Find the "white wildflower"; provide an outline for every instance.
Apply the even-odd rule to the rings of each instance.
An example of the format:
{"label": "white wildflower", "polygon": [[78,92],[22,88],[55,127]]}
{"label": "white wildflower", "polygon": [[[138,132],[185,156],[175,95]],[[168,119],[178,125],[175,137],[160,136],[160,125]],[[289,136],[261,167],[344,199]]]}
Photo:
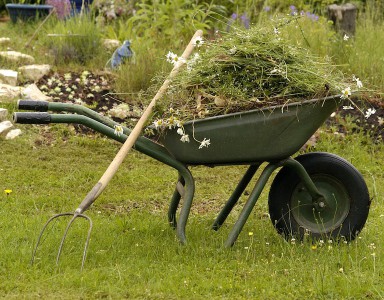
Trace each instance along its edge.
{"label": "white wildflower", "polygon": [[355,81],[358,88],[362,88],[363,86],[363,85],[360,79],[356,77],[355,76],[354,74],[353,76],[353,80]]}
{"label": "white wildflower", "polygon": [[280,32],[275,26],[274,29],[273,29],[275,34],[277,35],[281,33]]}
{"label": "white wildflower", "polygon": [[178,128],[177,131],[178,134],[180,135],[184,135],[184,130],[182,128]]}
{"label": "white wildflower", "polygon": [[156,129],[158,129],[160,126],[161,128],[164,123],[163,120],[159,119],[153,122],[153,123]]}
{"label": "white wildflower", "polygon": [[176,64],[179,62],[185,62],[185,59],[182,57],[177,56],[176,54],[170,51],[169,51],[167,55],[166,54],[167,62],[171,63],[175,65]]}
{"label": "white wildflower", "polygon": [[123,134],[123,127],[120,125],[115,125],[114,128],[114,134],[118,136],[121,136],[119,135]]}
{"label": "white wildflower", "polygon": [[346,110],[352,110],[355,108],[353,106],[349,105],[347,106],[343,106],[343,109]]}
{"label": "white wildflower", "polygon": [[349,87],[346,88],[341,91],[341,94],[340,98],[343,99],[347,99],[351,94],[351,88]]}
{"label": "white wildflower", "polygon": [[349,40],[349,36],[346,34],[344,34],[343,39],[344,41],[348,41]]}
{"label": "white wildflower", "polygon": [[187,134],[183,134],[181,138],[179,139],[183,142],[189,142],[190,140],[189,139],[189,135]]}
{"label": "white wildflower", "polygon": [[210,144],[210,139],[208,139],[204,138],[202,142],[200,144],[199,149],[203,148],[204,147],[208,147]]}
{"label": "white wildflower", "polygon": [[376,113],[376,110],[374,108],[370,108],[366,111],[365,116],[366,120],[367,119],[372,115]]}
{"label": "white wildflower", "polygon": [[167,62],[172,63],[173,63],[174,56],[175,57],[176,57],[178,56],[174,53],[170,51],[169,51],[167,55],[166,54]]}
{"label": "white wildflower", "polygon": [[193,42],[193,46],[199,47],[204,44],[204,41],[202,37],[200,36],[199,36],[195,38]]}
{"label": "white wildflower", "polygon": [[234,54],[235,54],[237,50],[236,46],[233,46],[229,51],[229,53],[233,55]]}

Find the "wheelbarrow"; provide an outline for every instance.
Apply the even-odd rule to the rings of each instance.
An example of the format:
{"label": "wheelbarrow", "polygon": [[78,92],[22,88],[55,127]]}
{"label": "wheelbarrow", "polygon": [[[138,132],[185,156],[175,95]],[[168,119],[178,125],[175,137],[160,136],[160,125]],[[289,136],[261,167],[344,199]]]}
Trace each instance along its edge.
{"label": "wheelbarrow", "polygon": [[[218,230],[225,221],[259,168],[264,162],[268,163],[262,171],[225,243],[228,247],[234,244],[253,209],[268,180],[276,169],[281,168],[275,177],[270,188],[268,201],[270,218],[277,231],[287,239],[294,238],[302,239],[307,233],[315,239],[337,239],[353,240],[362,229],[367,219],[370,205],[370,198],[366,184],[362,176],[356,168],[341,157],[326,152],[311,152],[292,158],[330,115],[342,103],[339,95],[283,105],[207,118],[184,123],[185,133],[198,138],[209,137],[211,142],[210,146],[199,149],[199,143],[191,139],[190,143],[182,143],[175,129],[169,129],[156,141],[141,135],[135,142],[134,149],[159,161],[177,170],[179,175],[170,203],[168,213],[169,224],[176,229],[177,237],[182,244],[186,243],[185,229],[194,197],[195,186],[194,179],[189,167],[195,165],[203,165],[208,167],[238,165],[245,165],[249,166],[212,225],[213,230]],[[24,100],[18,102],[18,109],[36,112],[15,112],[14,119],[15,123],[32,124],[68,123],[82,124],[123,144],[132,131],[128,128],[123,127],[123,134],[116,134],[115,127],[121,125],[88,108],[74,104]],[[177,212],[182,197],[183,201],[177,218]],[[48,112],[65,112],[65,114],[50,113]]]}

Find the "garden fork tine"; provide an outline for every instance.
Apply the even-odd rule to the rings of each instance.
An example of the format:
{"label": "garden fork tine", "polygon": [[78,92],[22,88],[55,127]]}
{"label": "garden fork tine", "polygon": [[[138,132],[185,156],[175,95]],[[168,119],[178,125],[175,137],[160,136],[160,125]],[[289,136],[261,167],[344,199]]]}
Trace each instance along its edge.
{"label": "garden fork tine", "polygon": [[58,265],[64,244],[66,237],[71,226],[75,220],[75,219],[80,217],[86,219],[90,223],[87,236],[85,243],[83,254],[82,263],[81,269],[83,269],[86,257],[88,247],[91,233],[93,227],[93,223],[91,219],[87,216],[83,214],[69,212],[67,213],[63,213],[57,214],[53,216],[46,222],[41,231],[38,238],[32,255],[31,264],[33,264],[35,259],[37,250],[42,238],[43,234],[50,223],[60,217],[65,216],[72,216],[71,220],[68,223],[65,230],[59,247],[57,256],[56,260],[56,264]]}
{"label": "garden fork tine", "polygon": [[113,160],[98,182],[87,195],[76,210],[72,213],[64,213],[58,214],[52,217],[47,221],[42,230],[39,237],[33,253],[32,262],[33,263],[36,252],[43,234],[50,222],[62,216],[66,216],[70,215],[73,216],[67,225],[59,247],[58,253],[56,261],[58,263],[60,258],[64,243],[70,228],[74,221],[79,217],[87,219],[90,223],[90,227],[86,241],[83,254],[82,267],[83,268],[92,228],[92,222],[90,218],[83,214],[84,211],[88,209],[102,192],[110,181],[116,172],[131,148],[132,148],[139,136],[146,122],[150,116],[156,104],[156,101],[160,99],[170,84],[173,77],[178,73],[179,69],[185,62],[192,52],[197,43],[197,41],[203,34],[202,30],[197,30],[181,56],[183,59],[178,60],[167,79],[164,82],[142,115]]}

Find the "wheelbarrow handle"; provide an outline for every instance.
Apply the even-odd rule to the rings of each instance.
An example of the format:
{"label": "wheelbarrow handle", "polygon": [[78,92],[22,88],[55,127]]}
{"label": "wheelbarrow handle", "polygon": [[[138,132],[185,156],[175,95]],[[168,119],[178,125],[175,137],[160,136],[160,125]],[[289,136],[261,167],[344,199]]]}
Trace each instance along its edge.
{"label": "wheelbarrow handle", "polygon": [[42,112],[47,112],[48,110],[48,108],[49,102],[45,101],[31,100],[18,100],[17,104],[17,108],[19,109],[26,110]]}
{"label": "wheelbarrow handle", "polygon": [[25,124],[47,124],[51,123],[51,116],[49,113],[45,112],[17,112],[13,114],[13,119],[14,123]]}

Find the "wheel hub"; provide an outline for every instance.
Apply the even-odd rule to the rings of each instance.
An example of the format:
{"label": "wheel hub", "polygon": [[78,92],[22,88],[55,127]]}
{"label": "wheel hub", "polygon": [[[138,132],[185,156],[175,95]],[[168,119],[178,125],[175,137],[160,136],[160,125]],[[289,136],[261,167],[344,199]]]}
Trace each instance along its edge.
{"label": "wheel hub", "polygon": [[317,199],[313,199],[302,183],[299,183],[293,192],[290,203],[291,211],[292,214],[297,223],[302,227],[314,233],[326,233],[340,226],[348,215],[350,208],[350,198],[345,188],[340,181],[333,177],[325,174],[316,174],[311,177],[319,191],[324,196]]}

